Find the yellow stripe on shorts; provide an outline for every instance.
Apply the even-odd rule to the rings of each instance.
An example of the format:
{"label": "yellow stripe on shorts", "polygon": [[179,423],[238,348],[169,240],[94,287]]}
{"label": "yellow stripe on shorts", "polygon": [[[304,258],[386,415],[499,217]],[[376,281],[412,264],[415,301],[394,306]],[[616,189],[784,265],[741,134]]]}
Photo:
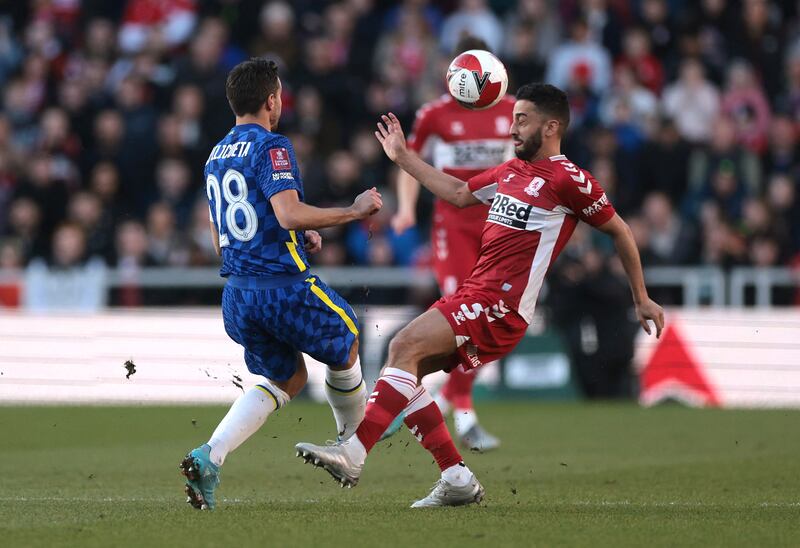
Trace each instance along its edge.
{"label": "yellow stripe on shorts", "polygon": [[355,324],[342,308],[336,305],[321,288],[315,285],[316,278],[310,277],[305,280],[310,283],[310,288],[312,292],[330,308],[340,316],[347,326],[351,333],[358,337],[359,332]]}
{"label": "yellow stripe on shorts", "polygon": [[294,230],[288,230],[292,240],[291,242],[285,242],[288,249],[293,259],[298,267],[300,272],[304,272],[307,268],[305,264],[300,257],[297,251],[297,241],[296,234]]}

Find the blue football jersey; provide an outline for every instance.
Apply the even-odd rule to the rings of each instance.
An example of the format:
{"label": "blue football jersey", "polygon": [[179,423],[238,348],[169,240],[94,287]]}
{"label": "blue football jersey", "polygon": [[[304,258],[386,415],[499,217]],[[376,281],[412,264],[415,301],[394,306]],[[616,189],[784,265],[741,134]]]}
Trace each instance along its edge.
{"label": "blue football jersey", "polygon": [[219,234],[222,257],[221,275],[272,277],[295,275],[308,269],[303,233],[281,228],[269,200],[274,194],[289,189],[296,190],[302,202],[304,196],[302,182],[292,146],[285,136],[268,131],[258,124],[236,125],[212,150],[204,169],[211,216]]}

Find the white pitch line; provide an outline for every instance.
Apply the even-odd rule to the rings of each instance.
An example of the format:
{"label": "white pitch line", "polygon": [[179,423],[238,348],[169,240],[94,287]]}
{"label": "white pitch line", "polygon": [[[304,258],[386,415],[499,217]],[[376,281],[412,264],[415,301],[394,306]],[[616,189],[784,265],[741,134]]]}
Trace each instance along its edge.
{"label": "white pitch line", "polygon": [[[682,508],[728,508],[737,509],[760,508],[800,508],[800,502],[767,502],[743,504],[707,503],[695,501],[670,501],[638,502],[624,501],[594,501],[552,502],[547,505],[590,507],[625,507]],[[182,498],[177,496],[169,498],[123,497],[104,497],[100,498],[78,497],[0,497],[0,502],[101,502],[148,503],[181,502]],[[243,504],[267,502],[278,502],[295,503],[300,501],[287,499],[279,501],[274,499],[252,500],[236,498],[232,499],[220,499],[223,504]],[[306,499],[301,502],[313,504],[320,503],[318,499]],[[340,501],[346,503],[354,503],[354,501]]]}

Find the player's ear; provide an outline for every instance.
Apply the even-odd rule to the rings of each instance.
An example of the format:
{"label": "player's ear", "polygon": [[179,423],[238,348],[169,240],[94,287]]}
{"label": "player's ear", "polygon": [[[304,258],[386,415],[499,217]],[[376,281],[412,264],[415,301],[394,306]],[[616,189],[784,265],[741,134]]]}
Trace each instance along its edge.
{"label": "player's ear", "polygon": [[276,102],[277,100],[275,94],[270,94],[267,99],[266,105],[267,111],[271,111],[275,109]]}

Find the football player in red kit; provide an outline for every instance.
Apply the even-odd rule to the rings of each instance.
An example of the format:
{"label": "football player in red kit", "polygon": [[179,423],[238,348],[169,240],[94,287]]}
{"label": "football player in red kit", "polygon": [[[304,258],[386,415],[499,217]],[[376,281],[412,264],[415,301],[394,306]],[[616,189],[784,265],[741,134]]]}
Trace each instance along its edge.
{"label": "football player in red kit", "polygon": [[653,321],[659,337],[664,325],[663,309],[647,296],[638,250],[629,226],[616,213],[599,183],[587,172],[569,161],[560,151],[561,139],[569,123],[569,108],[565,92],[548,84],[523,85],[517,93],[511,129],[516,158],[465,181],[443,173],[408,151],[399,121],[393,114],[383,116],[376,135],[389,158],[441,198],[461,208],[480,202],[491,204],[482,235],[479,258],[471,274],[454,294],[444,297],[399,332],[390,342],[388,362],[368,401],[365,416],[353,437],[328,447],[302,443],[296,445],[299,456],[324,468],[343,485],[356,485],[368,453],[396,416],[406,409],[405,422],[423,446],[432,453],[443,474],[429,495],[414,503],[412,507],[453,506],[480,502],[485,490],[464,463],[449,435],[440,411],[419,381],[428,373],[457,367],[475,368],[506,355],[520,341],[533,317],[534,309],[546,273],[581,220],[611,236],[630,283],[637,317],[646,333],[652,332],[648,321]]}
{"label": "football player in red kit", "polygon": [[[449,93],[424,105],[418,111],[407,145],[410,150],[430,160],[433,166],[461,180],[467,180],[514,157],[514,149],[509,134],[514,103],[514,97],[506,95],[496,106],[483,110],[469,110],[459,105]],[[466,279],[477,261],[481,237],[489,206],[479,203],[461,209],[440,198],[434,201],[433,221],[431,229],[432,267],[442,296],[451,296]],[[476,371],[458,367],[451,371],[435,400],[444,415],[452,410],[456,437],[464,447],[471,450],[486,451],[498,447],[499,440],[484,430],[479,423],[473,406],[472,391]],[[398,176],[398,210],[391,222],[398,235],[416,224],[416,206],[420,184],[404,170]],[[467,36],[460,41],[454,54],[474,49],[488,50],[486,43],[477,38]],[[396,420],[389,433],[400,427],[402,423]]]}

